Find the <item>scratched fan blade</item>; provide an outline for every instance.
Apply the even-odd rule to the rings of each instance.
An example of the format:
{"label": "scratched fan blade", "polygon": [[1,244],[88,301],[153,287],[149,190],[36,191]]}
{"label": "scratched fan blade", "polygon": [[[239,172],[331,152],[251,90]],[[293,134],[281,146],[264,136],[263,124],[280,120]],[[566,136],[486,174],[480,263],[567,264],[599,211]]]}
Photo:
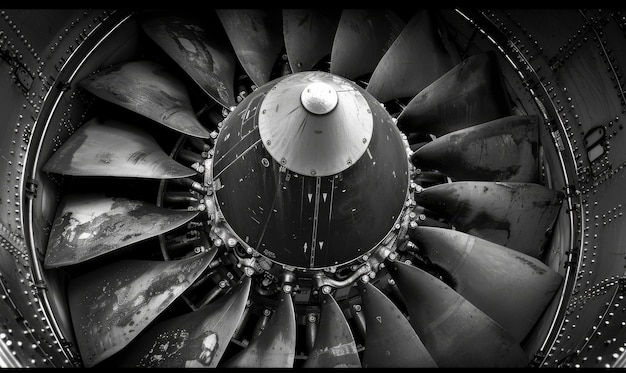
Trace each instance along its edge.
{"label": "scratched fan blade", "polygon": [[199,212],[177,211],[164,208],[146,202],[117,197],[107,197],[96,194],[75,194],[66,196],[57,209],[57,214],[52,226],[44,261],[44,265],[48,268],[57,267],[79,263],[146,239],[157,236],[180,226],[197,216]]}
{"label": "scratched fan blade", "polygon": [[367,86],[367,91],[381,102],[385,102],[398,98],[412,98],[426,87],[450,70],[454,65],[439,36],[433,22],[431,10],[426,9],[416,13],[395,40],[378,63]]}
{"label": "scratched fan blade", "polygon": [[341,309],[331,294],[323,294],[322,298],[320,316],[320,323],[313,348],[304,365],[305,368],[360,368],[361,364],[355,341],[347,321]]}
{"label": "scratched fan blade", "polygon": [[414,232],[410,232],[411,237],[431,262],[448,271],[454,280],[456,291],[499,324],[513,336],[519,344],[537,321],[561,284],[563,277],[537,259],[502,246],[455,230],[432,227],[417,227]]}
{"label": "scratched fan blade", "polygon": [[150,119],[167,127],[184,134],[200,138],[210,138],[210,133],[197,119],[192,107],[186,86],[164,67],[152,61],[142,60],[129,62],[111,67],[90,76],[79,82],[80,86],[99,98],[113,103]]}
{"label": "scratched fan blade", "polygon": [[455,180],[498,181],[528,182],[533,183],[538,181],[538,149],[539,137],[538,132],[539,120],[538,116],[510,116],[452,132],[437,138],[416,150],[411,157],[411,162],[418,167],[425,169],[429,168],[438,170]]}
{"label": "scratched fan blade", "polygon": [[395,261],[388,266],[406,302],[410,318],[410,322],[439,367],[471,368],[476,367],[526,367],[530,360],[519,344],[500,325],[439,279],[421,269],[402,262]]}
{"label": "scratched fan blade", "polygon": [[335,33],[341,14],[341,10],[337,9],[283,9],[283,31],[286,51],[291,69],[293,73],[309,70],[318,62],[331,53]]}
{"label": "scratched fan blade", "polygon": [[250,291],[251,281],[249,277],[244,277],[241,282],[217,300],[195,311],[167,320],[149,328],[126,348],[120,357],[121,361],[120,366],[129,367],[154,368],[212,368],[217,367],[242,317]]}
{"label": "scratched fan blade", "polygon": [[216,9],[217,13],[240,63],[253,82],[259,87],[270,81],[272,70],[284,46],[282,19],[282,12],[278,9]]}
{"label": "scratched fan blade", "polygon": [[510,105],[500,76],[500,72],[494,54],[490,52],[471,56],[457,65],[417,94],[400,114],[397,119],[397,125],[403,132],[430,134],[438,136],[457,130],[511,115]]}
{"label": "scratched fan blade", "polygon": [[384,54],[401,32],[405,25],[404,21],[392,11],[383,9],[344,9],[342,13],[334,40],[331,55],[330,73],[353,79],[373,72]]}
{"label": "scratched fan blade", "polygon": [[539,257],[548,238],[547,232],[553,225],[560,209],[563,193],[538,184],[515,182],[460,181],[428,187],[415,195],[417,203],[439,214],[450,221],[459,230],[534,257]]}
{"label": "scratched fan blade", "polygon": [[296,335],[296,321],[293,301],[290,294],[287,294],[281,291],[279,303],[267,324],[261,334],[236,355],[225,363],[224,367],[233,368],[293,368],[295,357]]}
{"label": "scratched fan blade", "polygon": [[377,288],[369,283],[359,283],[359,289],[363,302],[363,310],[365,314],[366,330],[365,352],[363,358],[363,367],[372,368],[438,367],[429,352],[425,347],[419,335],[415,331],[405,316],[389,298]]}
{"label": "scratched fan blade", "polygon": [[57,150],[43,167],[44,172],[49,172],[75,176],[106,176],[167,179],[194,176],[197,172],[177,162],[168,156],[152,136],[140,128],[115,120],[106,120],[92,119],[81,127]]}
{"label": "scratched fan blade", "polygon": [[92,367],[122,349],[152,322],[189,287],[208,266],[215,254],[215,250],[181,260],[169,261],[123,260],[96,269],[71,280],[68,290],[68,301],[78,345],[85,367]]}
{"label": "scratched fan blade", "polygon": [[224,107],[229,108],[236,105],[234,97],[234,83],[236,57],[225,35],[217,32],[219,27],[210,28],[198,19],[189,15],[159,15],[144,19],[141,24],[146,34],[162,48],[198,85],[204,92]]}

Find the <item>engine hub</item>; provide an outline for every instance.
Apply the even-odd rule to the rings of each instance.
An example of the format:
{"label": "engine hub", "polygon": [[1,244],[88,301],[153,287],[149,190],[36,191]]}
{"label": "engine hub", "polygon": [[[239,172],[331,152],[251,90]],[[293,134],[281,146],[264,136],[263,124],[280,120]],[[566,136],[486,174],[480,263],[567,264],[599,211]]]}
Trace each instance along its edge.
{"label": "engine hub", "polygon": [[368,103],[360,92],[346,79],[325,72],[308,72],[289,76],[274,85],[263,100],[258,120],[259,132],[264,146],[274,159],[289,170],[302,175],[316,177],[335,175],[347,169],[364,154],[371,140],[373,123],[373,117]]}
{"label": "engine hub", "polygon": [[220,215],[243,247],[289,269],[310,270],[338,268],[370,254],[393,229],[401,216],[409,193],[409,164],[404,140],[393,119],[379,102],[355,83],[332,74],[317,71],[298,73],[277,79],[252,92],[225,119],[215,143],[210,179],[215,195],[216,206]]}

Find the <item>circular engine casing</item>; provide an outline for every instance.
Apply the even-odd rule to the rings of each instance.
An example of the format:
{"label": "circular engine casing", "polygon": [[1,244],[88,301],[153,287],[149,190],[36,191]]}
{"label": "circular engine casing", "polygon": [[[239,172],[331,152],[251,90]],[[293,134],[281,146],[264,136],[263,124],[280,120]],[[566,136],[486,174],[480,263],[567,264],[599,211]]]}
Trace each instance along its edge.
{"label": "circular engine casing", "polygon": [[[554,229],[544,262],[565,277],[563,288],[546,311],[534,333],[527,338],[525,346],[536,367],[574,367],[578,366],[623,367],[625,335],[622,327],[626,314],[622,293],[626,252],[621,234],[623,230],[622,211],[624,186],[623,115],[626,105],[621,67],[626,61],[624,12],[604,9],[525,9],[480,11],[464,9],[444,9],[440,15],[451,31],[442,37],[460,53],[492,50],[497,53],[507,90],[520,112],[542,116],[546,124],[541,131],[544,182],[553,188],[565,192],[566,200]],[[80,366],[64,294],[65,274],[63,270],[43,270],[41,263],[63,180],[59,177],[41,172],[41,165],[90,115],[92,102],[75,84],[93,71],[136,56],[139,30],[131,10],[30,9],[7,9],[0,12],[0,75],[5,83],[0,85],[0,108],[4,116],[0,129],[0,174],[5,175],[0,190],[0,327],[0,367],[65,367]]]}

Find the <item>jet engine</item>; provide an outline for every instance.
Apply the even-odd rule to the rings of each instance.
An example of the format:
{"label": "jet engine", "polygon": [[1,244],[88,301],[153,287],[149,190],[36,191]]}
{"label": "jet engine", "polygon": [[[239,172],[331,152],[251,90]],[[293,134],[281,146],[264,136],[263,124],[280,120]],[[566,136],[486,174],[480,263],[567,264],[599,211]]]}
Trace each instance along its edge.
{"label": "jet engine", "polygon": [[625,104],[619,67],[626,18],[617,11],[596,10],[362,9],[269,9],[4,10],[0,14],[0,68],[8,82],[0,89],[4,115],[0,143],[7,179],[0,193],[1,289],[0,364],[5,367],[351,368],[386,367],[618,367],[623,365],[623,272],[626,256],[620,235],[623,153],[610,145],[622,141],[620,116]]}

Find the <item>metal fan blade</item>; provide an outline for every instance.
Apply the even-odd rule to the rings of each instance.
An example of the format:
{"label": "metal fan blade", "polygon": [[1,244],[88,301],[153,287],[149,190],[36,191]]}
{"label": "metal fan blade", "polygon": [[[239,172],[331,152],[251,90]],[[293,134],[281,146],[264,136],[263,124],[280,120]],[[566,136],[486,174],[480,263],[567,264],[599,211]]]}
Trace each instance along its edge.
{"label": "metal fan blade", "polygon": [[166,15],[159,15],[142,20],[141,25],[148,36],[158,45],[194,80],[203,91],[218,103],[227,108],[235,106],[236,102],[234,96],[234,83],[236,57],[225,36],[218,33],[218,27],[211,29],[207,28],[204,23],[192,16]]}
{"label": "metal fan blade", "polygon": [[234,49],[235,53],[243,68],[254,83],[259,87],[271,80],[271,74],[274,66],[284,46],[282,16],[280,9],[217,9],[216,11]]}
{"label": "metal fan blade", "polygon": [[416,13],[391,45],[375,68],[366,90],[381,102],[385,102],[398,98],[413,97],[455,66],[452,60],[439,36],[432,19],[431,10],[427,9]]}
{"label": "metal fan blade", "polygon": [[405,316],[390,299],[372,284],[360,282],[358,286],[363,302],[363,311],[365,315],[366,332],[365,349],[363,359],[363,367],[385,367],[389,368],[396,367],[438,367],[429,352],[425,347],[422,341]]}
{"label": "metal fan blade", "polygon": [[114,120],[101,120],[94,118],[83,125],[57,150],[43,167],[44,172],[49,172],[75,176],[106,176],[168,179],[194,176],[197,172],[180,164],[168,156],[152,136],[142,129]]}
{"label": "metal fan blade", "polygon": [[411,157],[411,162],[418,167],[438,170],[455,180],[498,181],[526,182],[533,183],[538,181],[538,169],[539,116],[521,116],[515,115],[501,118],[485,123],[452,132],[435,139],[416,150]]}
{"label": "metal fan blade", "polygon": [[341,309],[331,294],[323,294],[322,298],[320,316],[320,323],[313,348],[304,365],[305,368],[360,368],[361,364],[356,345],[351,331],[347,321]]}
{"label": "metal fan blade", "polygon": [[331,54],[330,73],[353,79],[373,72],[384,54],[404,28],[406,24],[399,16],[390,10],[380,9],[344,9],[341,16],[334,39]]}
{"label": "metal fan blade", "polygon": [[180,260],[168,261],[122,260],[94,270],[70,281],[68,291],[68,301],[78,345],[85,367],[91,367],[121,350],[155,319],[189,287],[208,266],[215,254],[215,249],[206,253]]}
{"label": "metal fan blade", "polygon": [[97,194],[66,195],[57,209],[57,214],[52,226],[44,261],[45,268],[50,268],[64,266],[83,262],[93,258],[177,228],[197,216],[199,212],[177,211],[160,207],[146,202],[115,197],[108,197]]}
{"label": "metal fan blade", "polygon": [[279,303],[264,329],[262,333],[241,351],[225,363],[224,367],[249,368],[292,368],[295,360],[296,330],[296,323],[294,305],[291,295],[281,291]]}
{"label": "metal fan blade", "polygon": [[539,257],[548,238],[548,233],[555,221],[561,205],[563,193],[538,184],[515,182],[498,182],[462,181],[428,187],[415,194],[417,203],[437,213],[450,221],[459,230],[501,245],[533,257]]}
{"label": "metal fan blade", "polygon": [[512,114],[506,93],[504,89],[495,55],[492,51],[483,54],[473,55],[460,63],[425,88],[413,98],[397,118],[397,125],[403,132],[433,134],[437,136],[474,125],[486,122]]}
{"label": "metal fan blade", "polygon": [[286,52],[288,56],[290,66],[293,73],[309,70],[323,58],[331,53],[334,37],[341,14],[341,10],[337,9],[283,9],[283,30]]}
{"label": "metal fan blade", "polygon": [[120,357],[120,366],[125,367],[160,368],[215,368],[222,357],[242,317],[250,291],[251,281],[246,275],[242,281],[217,300],[195,311],[159,323],[148,329],[125,349]]}
{"label": "metal fan blade", "polygon": [[422,339],[427,349],[439,367],[526,367],[530,360],[517,342],[497,323],[439,279],[418,268],[401,262],[396,261],[388,265],[389,270],[405,299],[411,325]]}
{"label": "metal fan blade", "polygon": [[444,269],[452,276],[456,291],[499,324],[520,343],[540,317],[562,282],[562,276],[537,259],[480,238],[462,232],[449,229],[432,227],[418,227],[409,234],[430,261]]}
{"label": "metal fan blade", "polygon": [[197,119],[192,107],[186,86],[165,68],[157,63],[149,61],[132,61],[103,70],[80,81],[79,85],[95,96],[148,118],[169,128],[187,135],[202,138],[210,138],[210,133]]}

